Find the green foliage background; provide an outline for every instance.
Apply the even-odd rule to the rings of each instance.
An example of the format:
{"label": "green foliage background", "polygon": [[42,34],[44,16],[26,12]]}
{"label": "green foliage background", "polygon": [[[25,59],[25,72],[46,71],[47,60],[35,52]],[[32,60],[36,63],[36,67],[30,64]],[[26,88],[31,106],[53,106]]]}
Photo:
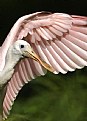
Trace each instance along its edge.
{"label": "green foliage background", "polygon": [[[48,72],[44,77],[39,77],[23,87],[23,88],[20,92],[14,104],[8,119],[6,120],[9,121],[87,121],[87,67],[83,68],[85,69],[79,70],[74,71],[76,72],[71,73],[69,72],[65,75],[60,74],[56,75],[53,74]],[[61,12],[66,13],[79,15],[83,15],[87,16],[87,0],[1,0],[0,3],[0,44],[2,44],[9,31],[17,19],[22,16],[31,13],[38,11],[44,11]]]}
{"label": "green foliage background", "polygon": [[27,85],[25,85],[21,92],[19,94],[13,106],[13,109],[11,110],[11,114],[8,119],[7,121],[48,121],[87,121],[87,77],[86,72],[87,72],[86,68],[85,68],[80,71],[81,70],[76,70],[76,72],[70,73],[69,73],[66,75],[58,74],[60,75],[54,75],[50,73],[47,73],[45,77],[40,77],[32,81]]}

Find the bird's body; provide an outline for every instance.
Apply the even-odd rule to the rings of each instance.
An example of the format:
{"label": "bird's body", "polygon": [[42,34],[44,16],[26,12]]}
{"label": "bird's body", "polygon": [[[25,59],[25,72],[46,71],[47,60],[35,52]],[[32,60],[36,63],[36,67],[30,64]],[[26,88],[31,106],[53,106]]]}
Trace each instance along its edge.
{"label": "bird's body", "polygon": [[[26,82],[27,83],[36,77],[36,76],[45,75],[47,69],[52,72],[56,74],[60,72],[64,74],[65,74],[69,71],[73,72],[76,68],[80,69],[87,65],[87,17],[75,16],[67,15],[69,14],[57,13],[42,12],[38,12],[32,14],[21,17],[15,24],[8,35],[0,49],[0,87],[4,89],[6,87],[4,96],[3,101],[2,110],[3,114],[3,118],[6,119],[8,115],[12,105],[19,91],[23,86]],[[28,47],[25,52],[24,48],[24,45],[28,45]]]}

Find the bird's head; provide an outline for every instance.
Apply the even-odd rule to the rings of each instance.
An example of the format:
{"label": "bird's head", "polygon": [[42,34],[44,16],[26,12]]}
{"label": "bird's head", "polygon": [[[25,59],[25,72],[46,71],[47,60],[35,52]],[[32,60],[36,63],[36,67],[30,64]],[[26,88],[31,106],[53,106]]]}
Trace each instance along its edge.
{"label": "bird's head", "polygon": [[15,55],[19,55],[21,59],[22,58],[28,57],[31,58],[35,60],[38,60],[39,57],[38,56],[34,51],[32,47],[31,47],[29,43],[23,40],[18,40],[14,43],[13,48],[13,52]]}
{"label": "bird's head", "polygon": [[12,50],[14,55],[16,56],[17,54],[17,57],[22,58],[29,57],[27,58],[32,58],[34,60],[38,62],[44,67],[48,70],[52,72],[56,71],[53,69],[55,68],[53,68],[48,64],[42,60],[41,59],[34,51],[32,47],[31,47],[29,43],[23,40],[17,40],[13,45]]}

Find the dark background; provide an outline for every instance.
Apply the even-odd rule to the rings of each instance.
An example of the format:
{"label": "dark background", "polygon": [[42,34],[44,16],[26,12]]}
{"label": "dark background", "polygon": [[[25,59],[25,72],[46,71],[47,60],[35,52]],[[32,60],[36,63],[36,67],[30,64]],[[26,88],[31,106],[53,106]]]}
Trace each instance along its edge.
{"label": "dark background", "polygon": [[[10,121],[61,121],[87,121],[87,69],[85,66],[85,68],[81,70],[77,70],[74,72],[66,74],[66,76],[61,74],[57,75],[52,75],[54,74],[49,73],[44,77],[37,78],[37,79],[31,82],[25,86],[24,87],[19,94],[16,100],[10,115],[8,119]],[[71,14],[76,15],[80,15],[87,16],[87,0],[0,0],[0,46],[4,41],[6,37],[11,28],[18,18],[24,15],[39,11],[44,11],[59,12]]]}
{"label": "dark background", "polygon": [[17,19],[22,16],[28,14],[39,11],[44,11],[61,12],[71,14],[81,15],[85,15],[86,17],[87,13],[87,0],[0,0],[0,42],[1,40],[0,45],[3,42],[9,31]]}

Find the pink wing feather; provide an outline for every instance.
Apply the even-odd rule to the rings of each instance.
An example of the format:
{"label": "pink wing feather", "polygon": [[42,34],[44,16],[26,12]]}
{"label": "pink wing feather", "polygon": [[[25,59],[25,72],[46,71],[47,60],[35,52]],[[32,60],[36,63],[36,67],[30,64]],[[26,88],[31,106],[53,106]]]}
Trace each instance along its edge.
{"label": "pink wing feather", "polygon": [[[5,62],[5,57],[7,50],[12,43],[18,39],[24,39],[29,42],[35,51],[41,58],[49,64],[55,69],[56,73],[60,72],[64,74],[68,72],[69,71],[73,71],[77,68],[79,69],[85,67],[83,66],[87,66],[87,17],[75,16],[73,15],[71,16],[67,14],[59,13],[54,13],[54,14],[43,12],[38,12],[33,14],[32,14],[21,17],[15,24],[11,30],[1,48],[2,55],[0,55],[0,60],[2,56],[4,58],[1,60],[1,65],[2,65],[0,69],[2,70],[4,66]],[[43,75],[47,72],[46,71],[39,63],[33,60],[29,59],[23,59],[16,67],[15,72],[13,76],[7,85],[7,88],[5,97],[3,103],[3,118],[7,118],[7,117],[15,99],[19,91],[23,86],[26,82],[27,83],[33,79],[37,76]]]}

